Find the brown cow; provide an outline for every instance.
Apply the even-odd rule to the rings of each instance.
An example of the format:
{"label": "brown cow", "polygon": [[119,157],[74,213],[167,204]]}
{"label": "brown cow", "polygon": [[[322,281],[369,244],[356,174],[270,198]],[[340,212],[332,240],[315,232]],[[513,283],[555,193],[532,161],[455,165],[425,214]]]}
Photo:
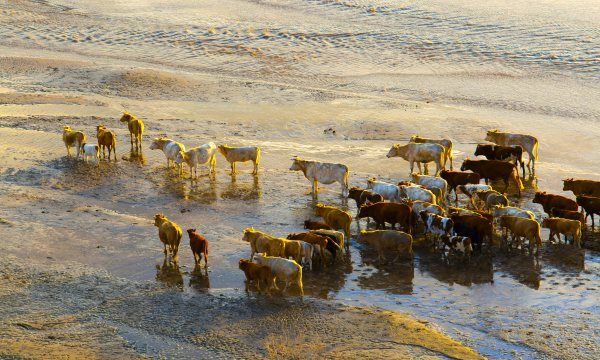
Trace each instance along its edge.
{"label": "brown cow", "polygon": [[587,221],[587,217],[591,215],[592,221],[592,227],[594,227],[594,214],[600,215],[600,198],[596,197],[588,196],[577,196],[577,204],[581,206],[585,211],[585,221]]}
{"label": "brown cow", "polygon": [[[287,239],[292,240],[297,240],[306,242],[315,246],[319,249],[320,257],[324,267],[326,263],[326,259],[324,251],[329,248],[328,244],[329,242],[333,243],[337,247],[336,243],[328,238],[328,237],[311,232],[306,232],[304,233],[292,233],[287,236]],[[337,248],[332,254],[334,258],[337,253]]]}
{"label": "brown cow", "polygon": [[208,240],[197,232],[196,229],[186,229],[189,236],[190,242],[190,247],[194,256],[195,266],[199,266],[203,256],[204,256],[205,268],[207,268],[208,254]]}
{"label": "brown cow", "polygon": [[328,230],[332,230],[334,229],[330,226],[322,222],[314,221],[313,221],[309,219],[304,221],[304,228],[310,230],[318,230],[323,229]]}
{"label": "brown cow", "polygon": [[266,292],[270,294],[270,290],[274,285],[276,279],[269,266],[257,264],[243,258],[239,260],[239,268],[245,273],[246,281],[245,287],[248,292],[249,281],[255,281],[257,289],[261,292],[261,285],[266,285]]}
{"label": "brown cow", "polygon": [[533,255],[534,248],[536,248],[536,255],[539,255],[539,250],[541,246],[540,224],[534,220],[518,217],[505,215],[500,217],[499,225],[503,228],[507,228],[512,234],[513,241],[515,240],[519,243],[521,243],[521,237],[528,239],[530,255]]}
{"label": "brown cow", "polygon": [[409,233],[411,233],[411,208],[409,205],[401,203],[392,203],[380,202],[369,205],[363,205],[359,210],[358,218],[371,217],[376,223],[377,229],[385,229],[385,223],[387,222],[391,224],[392,229],[394,229],[396,222]]}
{"label": "brown cow", "polygon": [[545,218],[542,223],[543,227],[550,229],[550,232],[548,241],[554,241],[554,235],[558,235],[558,243],[560,243],[560,234],[563,234],[565,237],[565,242],[566,244],[567,235],[571,235],[573,238],[573,243],[577,248],[581,247],[580,241],[581,237],[581,224],[579,221],[560,218]]}
{"label": "brown cow", "polygon": [[497,160],[473,160],[465,159],[461,167],[461,171],[471,170],[472,171],[479,174],[481,178],[485,179],[487,185],[489,180],[494,180],[499,179],[503,180],[505,186],[502,193],[505,193],[508,188],[510,180],[517,186],[519,198],[521,196],[521,192],[524,188],[518,173],[517,167],[513,164],[508,162]]}
{"label": "brown cow", "polygon": [[581,195],[585,195],[589,196],[600,197],[600,181],[572,179],[571,178],[563,180],[563,191],[572,191],[574,195],[578,196]]}
{"label": "brown cow", "polygon": [[489,160],[509,160],[514,159],[515,166],[520,164],[523,174],[523,178],[525,175],[525,164],[522,157],[523,153],[523,149],[520,145],[512,146],[495,145],[485,144],[478,144],[475,151],[474,156],[485,156]]}
{"label": "brown cow", "polygon": [[178,248],[180,244],[182,236],[182,231],[180,227],[174,222],[170,221],[167,217],[162,214],[156,214],[154,218],[154,225],[158,227],[159,233],[159,238],[164,246],[164,253],[166,257],[169,251],[172,255],[172,257],[174,262],[176,262],[178,258]]}
{"label": "brown cow", "polygon": [[548,194],[545,192],[536,192],[534,198],[532,202],[542,205],[543,209],[546,214],[550,215],[553,208],[574,211],[578,211],[579,209],[577,202],[562,195]]}
{"label": "brown cow", "polygon": [[567,219],[580,221],[582,229],[584,228],[585,224],[585,215],[577,211],[565,210],[556,208],[552,208],[551,210],[551,214],[549,214],[553,217],[557,217]]}
{"label": "brown cow", "polygon": [[260,231],[256,230],[253,228],[248,228],[244,230],[243,241],[249,242],[251,247],[251,255],[250,259],[251,261],[256,253],[265,253],[270,256],[283,257],[285,256],[285,239],[277,238]]}
{"label": "brown cow", "polygon": [[440,172],[440,177],[445,180],[448,184],[448,194],[453,190],[455,194],[455,201],[458,201],[458,197],[456,189],[458,185],[474,184],[478,184],[480,181],[480,175],[476,173],[471,172],[467,172],[451,171],[444,170]]}
{"label": "brown cow", "polygon": [[375,248],[378,254],[379,263],[381,264],[384,259],[385,261],[384,252],[396,250],[398,253],[393,262],[397,261],[402,253],[405,253],[409,255],[411,260],[413,257],[413,253],[412,246],[413,240],[411,235],[400,231],[390,230],[380,230],[370,231],[362,230],[359,235],[359,240],[367,242],[370,245]]}
{"label": "brown cow", "polygon": [[325,223],[331,227],[336,230],[340,229],[344,231],[346,237],[350,237],[350,226],[352,222],[352,216],[347,212],[332,206],[324,205],[320,203],[316,204],[315,212],[316,216],[319,216],[323,218]]}
{"label": "brown cow", "polygon": [[492,244],[493,238],[493,222],[479,215],[450,215],[454,225],[453,229],[456,235],[470,237],[477,251],[481,252],[484,239],[487,238],[490,245]]}
{"label": "brown cow", "polygon": [[141,150],[142,146],[142,138],[144,130],[144,125],[143,121],[139,118],[129,113],[125,112],[120,119],[120,122],[128,122],[128,127],[130,134],[131,148],[134,148],[134,139],[135,137],[135,149]]}
{"label": "brown cow", "polygon": [[71,156],[70,150],[71,146],[76,148],[76,158],[78,159],[83,149],[83,145],[86,141],[86,136],[83,132],[79,131],[73,131],[71,127],[66,124],[63,128],[63,141],[66,147],[67,151],[67,156]]}
{"label": "brown cow", "polygon": [[382,195],[376,193],[369,189],[364,189],[356,187],[349,188],[349,193],[348,198],[355,200],[358,210],[363,205],[368,202],[373,203],[383,202],[384,200]]}
{"label": "brown cow", "polygon": [[105,125],[99,125],[95,128],[97,129],[97,134],[98,146],[100,146],[102,150],[103,158],[107,157],[106,156],[105,150],[108,149],[108,159],[110,160],[111,150],[113,153],[115,162],[117,160],[116,155],[116,134],[112,131],[108,130]]}

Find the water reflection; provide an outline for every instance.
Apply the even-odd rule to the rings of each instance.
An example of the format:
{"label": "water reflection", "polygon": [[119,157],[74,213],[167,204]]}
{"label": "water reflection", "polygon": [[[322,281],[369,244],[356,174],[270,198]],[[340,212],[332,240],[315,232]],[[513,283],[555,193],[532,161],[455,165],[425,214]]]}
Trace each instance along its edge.
{"label": "water reflection", "polygon": [[231,176],[231,181],[226,188],[222,191],[221,196],[223,199],[252,200],[259,200],[262,196],[262,190],[260,184],[258,175],[252,175],[252,181],[238,181],[236,175]]}
{"label": "water reflection", "polygon": [[533,289],[538,290],[540,286],[541,276],[541,267],[539,261],[534,257],[518,254],[520,255],[508,256],[499,256],[497,263],[498,270],[500,270],[520,283],[525,285]]}
{"label": "water reflection", "polygon": [[343,253],[345,254],[339,256],[334,264],[330,265],[323,269],[315,268],[315,270],[303,272],[304,284],[304,292],[308,295],[326,299],[338,292],[345,286],[347,275],[352,273],[353,269],[351,260],[349,254]]}
{"label": "water reflection", "polygon": [[210,287],[210,281],[207,269],[199,266],[195,266],[193,271],[190,273],[189,286],[190,287],[200,292],[207,292]]}
{"label": "water reflection", "polygon": [[162,266],[158,264],[156,266],[156,280],[165,284],[170,287],[176,287],[182,290],[183,288],[183,277],[180,271],[178,263],[174,262],[168,262],[165,256]]}
{"label": "water reflection", "polygon": [[141,150],[141,149],[137,150],[131,147],[130,151],[129,156],[125,155],[122,156],[122,160],[128,161],[142,165],[146,165],[146,158],[144,154]]}
{"label": "water reflection", "polygon": [[492,257],[486,254],[471,257],[470,262],[455,262],[449,263],[438,254],[434,253],[419,253],[419,260],[418,267],[420,271],[428,274],[432,277],[439,281],[446,283],[450,285],[457,284],[465,286],[470,286],[474,284],[493,283],[493,264]]}

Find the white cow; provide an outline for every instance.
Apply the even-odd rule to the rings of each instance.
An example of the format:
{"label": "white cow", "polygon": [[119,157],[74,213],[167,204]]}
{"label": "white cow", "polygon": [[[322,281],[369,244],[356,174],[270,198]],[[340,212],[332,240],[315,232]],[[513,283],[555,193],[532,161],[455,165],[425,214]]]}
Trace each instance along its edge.
{"label": "white cow", "polygon": [[337,182],[341,184],[342,196],[348,196],[348,181],[349,171],[346,165],[334,163],[328,163],[306,160],[297,157],[293,157],[293,162],[290,168],[291,171],[302,171],[305,177],[312,182],[312,192],[313,196],[317,196],[318,192],[318,183],[327,184],[331,184]]}
{"label": "white cow", "polygon": [[417,220],[419,218],[421,211],[425,211],[429,213],[435,214],[440,216],[444,216],[445,215],[445,211],[444,210],[441,206],[427,202],[418,200],[414,201],[413,201],[411,205],[413,214],[417,217]]}
{"label": "white cow", "polygon": [[296,283],[298,286],[302,295],[303,295],[302,268],[296,261],[275,257],[267,256],[263,254],[255,254],[255,260],[257,264],[268,266],[277,279],[285,281],[285,288],[282,290],[285,291],[291,283]]}
{"label": "white cow", "polygon": [[369,178],[367,181],[367,188],[381,195],[386,200],[393,202],[400,202],[400,190],[398,186],[394,184],[389,183],[380,181],[378,181],[374,178]]}
{"label": "white cow", "polygon": [[420,175],[415,173],[411,173],[411,181],[416,184],[421,185],[427,189],[431,191],[431,188],[436,188],[440,189],[441,195],[439,199],[440,202],[444,200],[446,196],[447,192],[448,185],[446,180],[439,177],[432,176],[426,175]]}
{"label": "white cow", "polygon": [[243,162],[252,161],[254,166],[252,174],[257,176],[258,172],[258,167],[260,162],[260,158],[261,152],[260,148],[255,146],[237,147],[231,147],[226,144],[217,146],[219,151],[231,165],[231,175],[236,175],[236,162]]}
{"label": "white cow", "polygon": [[412,201],[418,200],[428,202],[432,204],[437,204],[437,200],[435,195],[430,191],[419,185],[414,185],[406,186],[408,185],[403,185],[399,187],[401,197],[406,198]]}
{"label": "white cow", "polygon": [[[155,138],[150,146],[150,149],[153,150],[159,149],[163,151],[167,160],[167,167],[170,168],[172,161],[175,165],[175,160],[179,152],[185,152],[185,146],[180,143],[170,139],[160,137],[162,138]],[[179,170],[179,174],[182,175],[183,173],[183,163],[178,163]]]}
{"label": "white cow", "polygon": [[213,142],[209,142],[198,147],[193,148],[187,151],[180,151],[176,156],[175,161],[177,164],[181,164],[184,162],[189,166],[190,170],[190,177],[194,177],[194,172],[197,178],[197,171],[198,165],[209,164],[209,173],[215,172],[216,160],[217,147]]}
{"label": "white cow", "polygon": [[502,216],[512,216],[535,220],[535,215],[533,212],[519,208],[510,206],[503,207],[499,206],[495,206],[492,208],[492,212],[494,219],[498,218]]}
{"label": "white cow", "polygon": [[96,162],[99,167],[99,146],[94,144],[90,144],[84,143],[81,146],[81,153],[84,161],[86,162],[90,159],[95,158]]}
{"label": "white cow", "polygon": [[501,132],[497,130],[491,130],[487,132],[485,140],[499,145],[508,146],[520,146],[529,154],[529,160],[527,166],[530,172],[535,172],[535,162],[538,158],[539,141],[536,137],[529,135],[511,133]]}
{"label": "white cow", "polygon": [[451,140],[447,139],[434,139],[424,138],[417,135],[412,135],[409,141],[415,143],[435,143],[441,145],[445,148],[446,153],[445,154],[445,160],[450,162],[450,170],[453,170],[453,157],[452,153],[453,149],[453,144]]}
{"label": "white cow", "polygon": [[[435,162],[436,166],[436,171],[435,175],[438,175],[441,170],[445,168],[445,156],[446,152],[445,148],[441,145],[433,143],[409,143],[405,145],[394,144],[387,154],[387,158],[396,157],[401,157],[410,163],[410,173],[413,173],[414,165],[416,161],[420,173],[422,173],[421,168],[421,163]],[[427,168],[425,165],[425,170],[427,173]]]}

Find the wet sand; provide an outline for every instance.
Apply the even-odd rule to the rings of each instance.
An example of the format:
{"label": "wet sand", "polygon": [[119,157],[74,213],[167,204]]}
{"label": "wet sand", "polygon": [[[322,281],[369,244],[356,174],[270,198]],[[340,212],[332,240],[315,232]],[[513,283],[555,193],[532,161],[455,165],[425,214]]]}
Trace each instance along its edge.
{"label": "wet sand", "polygon": [[[250,22],[229,23],[232,9],[210,2],[201,15],[189,10],[190,19],[200,22],[184,31],[165,14],[146,30],[129,14],[120,14],[82,2],[38,3],[20,1],[2,5],[0,53],[0,232],[0,320],[0,355],[23,357],[247,357],[300,358],[327,357],[415,358],[424,357],[555,358],[592,359],[600,350],[598,335],[599,253],[591,250],[600,238],[599,230],[586,232],[586,250],[546,244],[538,263],[524,254],[483,254],[470,265],[448,265],[425,247],[417,246],[415,262],[379,266],[372,251],[352,238],[350,255],[335,267],[305,273],[305,299],[302,303],[293,293],[268,299],[244,291],[243,275],[237,268],[238,258],[250,256],[248,246],[240,239],[243,228],[250,226],[278,235],[301,231],[303,220],[313,214],[309,183],[300,174],[288,171],[292,155],[344,163],[351,168],[351,185],[363,186],[370,175],[393,181],[407,178],[409,166],[401,160],[384,158],[390,146],[415,134],[452,139],[455,143],[455,168],[484,139],[486,129],[497,128],[536,135],[541,141],[537,178],[526,179],[525,198],[509,200],[542,216],[540,207],[530,202],[536,188],[562,194],[562,177],[598,178],[599,103],[597,85],[585,75],[553,74],[539,77],[516,66],[475,60],[472,68],[459,69],[438,59],[439,49],[430,53],[433,64],[402,57],[403,72],[378,71],[392,66],[385,50],[380,59],[365,51],[374,41],[362,35],[324,36],[328,27],[346,26],[336,20],[337,6],[327,5],[324,19],[305,14],[306,26],[315,25],[315,33],[269,36]],[[250,176],[250,165],[240,165],[241,174],[232,180],[224,159],[219,156],[217,177],[202,176],[197,182],[178,178],[166,168],[163,153],[147,149],[151,138],[165,134],[192,147],[208,141],[263,147],[263,157],[259,177]],[[160,211],[186,228],[195,227],[211,241],[209,274],[195,271],[185,238],[178,269],[163,263],[162,250],[151,218]],[[66,158],[60,132],[64,123],[86,132],[90,138],[99,122],[118,132],[118,161],[94,166]],[[124,109],[141,116],[147,125],[142,156],[130,153],[126,128],[117,121]],[[243,8],[261,24],[286,14],[267,5],[244,3]],[[354,203],[341,200],[337,185],[325,186],[319,200],[356,211]],[[566,72],[579,67],[578,57],[555,68]],[[330,56],[334,53],[348,61],[341,66]],[[219,12],[215,25],[204,17]],[[342,10],[356,17],[358,6]],[[353,223],[353,233],[367,225]],[[334,22],[319,29],[321,19]],[[142,7],[151,18],[154,10]]]}

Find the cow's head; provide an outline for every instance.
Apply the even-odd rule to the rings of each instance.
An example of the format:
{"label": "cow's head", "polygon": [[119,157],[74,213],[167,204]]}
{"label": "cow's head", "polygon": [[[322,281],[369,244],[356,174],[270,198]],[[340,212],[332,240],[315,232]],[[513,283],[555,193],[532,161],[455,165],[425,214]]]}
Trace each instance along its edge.
{"label": "cow's head", "polygon": [[460,169],[461,171],[465,171],[470,169],[470,164],[472,160],[471,160],[468,158],[463,161],[463,162]]}
{"label": "cow's head", "polygon": [[296,156],[297,157],[292,158],[292,164],[289,169],[291,171],[301,171],[302,169],[302,162],[300,158]]}
{"label": "cow's head", "polygon": [[156,214],[154,218],[154,225],[158,227],[159,226],[164,222],[166,221],[166,217],[162,214]]}
{"label": "cow's head", "polygon": [[72,130],[73,129],[69,126],[68,125],[64,125],[63,127],[63,131],[66,132],[71,132]]}
{"label": "cow's head", "polygon": [[563,182],[563,191],[575,190],[574,189],[574,180],[571,178],[567,179],[564,179]]}
{"label": "cow's head", "polygon": [[175,162],[175,163],[179,164],[183,163],[186,159],[186,155],[184,151],[179,151],[176,155],[174,160]]}
{"label": "cow's head", "polygon": [[120,117],[120,122],[128,122],[132,119],[132,115],[127,112],[124,112],[121,118]]}
{"label": "cow's head", "polygon": [[402,147],[398,144],[394,144],[390,149],[387,154],[387,158],[402,156]]}
{"label": "cow's head", "polygon": [[363,205],[359,208],[358,217],[359,218],[361,218],[368,217],[369,211],[368,212],[369,205],[365,205],[367,204]]}
{"label": "cow's head", "polygon": [[195,227],[194,229],[187,229],[187,233],[191,236],[192,234],[196,232],[196,231]]}
{"label": "cow's head", "polygon": [[149,148],[152,150],[158,149],[162,149],[162,138],[154,138]]}
{"label": "cow's head", "polygon": [[419,215],[422,220],[422,221],[426,223],[428,218],[428,212],[425,210],[423,210],[419,212]]}
{"label": "cow's head", "polygon": [[485,145],[481,144],[478,144],[477,146],[474,154],[475,156],[484,155],[484,153]]}
{"label": "cow's head", "polygon": [[535,203],[541,203],[545,197],[546,193],[544,192],[536,192],[532,201]]}
{"label": "cow's head", "polygon": [[491,130],[487,131],[485,141],[495,142],[496,135],[498,134],[498,130],[496,129]]}
{"label": "cow's head", "polygon": [[409,142],[416,142],[421,138],[416,134],[414,135],[413,135],[410,137]]}

